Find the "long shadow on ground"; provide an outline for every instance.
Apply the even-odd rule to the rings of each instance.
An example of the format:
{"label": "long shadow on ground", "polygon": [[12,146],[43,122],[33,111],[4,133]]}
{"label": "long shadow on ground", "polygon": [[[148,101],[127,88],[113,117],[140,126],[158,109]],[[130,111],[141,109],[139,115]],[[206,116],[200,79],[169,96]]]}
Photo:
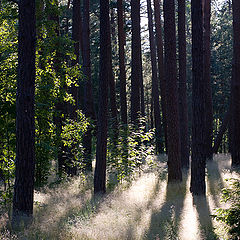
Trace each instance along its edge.
{"label": "long shadow on ground", "polygon": [[183,179],[182,183],[168,183],[167,186],[165,202],[159,211],[153,211],[151,218],[150,226],[147,233],[145,234],[145,238],[150,240],[155,239],[165,239],[163,238],[172,239],[177,239],[181,213],[183,209],[184,201],[186,194],[187,177],[188,173],[186,170],[183,175]]}
{"label": "long shadow on ground", "polygon": [[198,218],[200,226],[200,231],[201,239],[208,239],[206,240],[218,239],[215,233],[214,234],[214,229],[212,224],[212,220],[208,202],[206,196],[193,196],[193,204],[196,208],[198,214]]}

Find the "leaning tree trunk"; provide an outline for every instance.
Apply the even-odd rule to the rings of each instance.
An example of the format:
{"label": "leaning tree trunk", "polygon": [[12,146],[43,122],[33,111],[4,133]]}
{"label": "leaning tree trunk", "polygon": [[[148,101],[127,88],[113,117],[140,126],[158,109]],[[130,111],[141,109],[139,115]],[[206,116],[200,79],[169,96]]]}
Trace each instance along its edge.
{"label": "leaning tree trunk", "polygon": [[35,149],[35,128],[34,117],[35,81],[35,58],[36,36],[35,2],[32,0],[19,0],[19,22],[18,45],[18,69],[17,90],[16,113],[16,170],[14,190],[12,223],[14,227],[19,228],[21,223],[27,224],[28,220],[32,218],[33,210],[34,180]]}
{"label": "leaning tree trunk", "polygon": [[202,1],[196,0],[191,0],[192,18],[192,82],[192,109],[193,113],[192,124],[192,152],[191,175],[191,185],[190,189],[193,195],[200,195],[205,194],[206,190],[205,177],[205,166],[206,162],[205,145],[205,137],[204,133],[205,125],[205,98],[205,82],[203,82],[203,26],[202,5]]}
{"label": "leaning tree trunk", "polygon": [[210,57],[211,53],[210,44],[210,28],[211,6],[211,0],[203,0],[203,25],[204,29],[203,34],[203,48],[204,52],[203,59],[204,64],[203,71],[204,75],[203,79],[205,83],[206,90],[205,91],[205,118],[206,116],[205,125],[205,144],[206,157],[208,160],[212,160],[213,156],[212,151],[213,129],[213,116],[212,95],[211,83],[210,64]]}
{"label": "leaning tree trunk", "polygon": [[154,14],[155,18],[156,38],[157,51],[158,59],[158,65],[159,79],[159,83],[161,99],[162,117],[163,124],[164,130],[165,143],[166,153],[167,151],[167,129],[166,110],[166,82],[164,70],[164,64],[163,49],[163,45],[161,24],[161,20],[160,7],[159,0],[154,0]]}
{"label": "leaning tree trunk", "polygon": [[164,0],[164,24],[165,56],[165,64],[166,90],[167,124],[168,148],[168,180],[169,182],[182,180],[181,164],[180,151],[180,142],[179,119],[178,105],[177,86],[177,76],[176,53],[176,37],[175,14],[175,5],[174,0]]}
{"label": "leaning tree trunk", "polygon": [[156,50],[156,48],[155,39],[153,29],[152,11],[151,0],[147,0],[148,23],[149,32],[150,44],[151,57],[152,75],[152,92],[153,98],[154,116],[154,120],[156,132],[155,134],[156,142],[156,149],[157,153],[162,153],[163,149],[161,138],[161,124],[160,113],[159,94],[159,90],[157,72]]}
{"label": "leaning tree trunk", "polygon": [[179,57],[179,109],[180,131],[181,158],[181,162],[182,166],[188,168],[189,166],[189,144],[188,123],[188,111],[187,96],[186,73],[186,35],[185,20],[186,22],[185,15],[185,0],[178,0],[178,35]]}
{"label": "leaning tree trunk", "polygon": [[231,150],[232,158],[232,165],[236,165],[239,166],[240,164],[240,13],[240,1],[238,0],[233,0],[232,2],[233,14],[233,69],[232,88],[231,86],[232,94],[232,117],[232,146]]}
{"label": "leaning tree trunk", "polygon": [[109,7],[109,0],[100,0],[100,62],[99,85],[99,97],[98,128],[97,140],[96,153],[96,165],[94,177],[94,194],[102,193],[106,193],[106,165],[107,143],[107,120],[108,92],[108,88],[110,61],[111,48],[110,35]]}
{"label": "leaning tree trunk", "polygon": [[132,71],[131,74],[131,120],[133,123],[137,123],[137,119],[139,119],[140,107],[140,88],[142,76],[141,71],[141,45],[140,24],[140,0],[131,0],[131,9],[132,31],[132,46],[131,67]]}

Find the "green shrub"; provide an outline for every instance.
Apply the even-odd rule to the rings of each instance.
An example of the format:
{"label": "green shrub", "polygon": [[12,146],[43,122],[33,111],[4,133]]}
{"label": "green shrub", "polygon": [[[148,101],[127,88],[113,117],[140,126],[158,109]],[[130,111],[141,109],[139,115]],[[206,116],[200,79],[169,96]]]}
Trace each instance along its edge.
{"label": "green shrub", "polygon": [[230,182],[230,186],[228,188],[224,188],[222,191],[222,201],[224,202],[228,202],[230,205],[230,207],[226,209],[221,208],[217,209],[216,214],[217,215],[213,215],[214,218],[219,221],[226,223],[229,228],[229,234],[231,235],[231,239],[239,239],[240,235],[240,181],[239,179],[231,178],[231,179],[226,180]]}

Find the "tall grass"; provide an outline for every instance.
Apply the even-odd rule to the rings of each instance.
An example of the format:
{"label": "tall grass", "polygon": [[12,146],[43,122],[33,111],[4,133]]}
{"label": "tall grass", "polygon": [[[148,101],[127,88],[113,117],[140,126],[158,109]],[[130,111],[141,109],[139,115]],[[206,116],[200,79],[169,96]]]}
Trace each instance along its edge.
{"label": "tall grass", "polygon": [[[207,164],[207,172],[206,176],[207,184],[207,197],[193,197],[189,191],[190,179],[189,171],[184,171],[183,178],[183,182],[179,184],[167,184],[166,175],[166,159],[160,158],[158,167],[150,169],[152,171],[146,171],[129,185],[124,183],[118,186],[104,197],[98,198],[93,198],[92,193],[92,176],[84,184],[81,178],[75,178],[70,182],[62,184],[53,189],[45,189],[43,191],[35,193],[34,220],[33,224],[27,229],[23,230],[11,238],[14,239],[46,239],[60,240],[77,239],[81,240],[86,239],[110,240],[125,239],[179,239],[186,240],[209,239],[228,239],[225,229],[222,223],[217,222],[209,216],[214,213],[214,209],[218,207],[228,207],[220,201],[221,192],[220,189],[226,185],[224,179],[232,177],[239,177],[238,173],[231,170],[231,160],[229,155],[216,155],[213,162]],[[0,237],[0,239],[11,239],[10,233],[5,231]]]}

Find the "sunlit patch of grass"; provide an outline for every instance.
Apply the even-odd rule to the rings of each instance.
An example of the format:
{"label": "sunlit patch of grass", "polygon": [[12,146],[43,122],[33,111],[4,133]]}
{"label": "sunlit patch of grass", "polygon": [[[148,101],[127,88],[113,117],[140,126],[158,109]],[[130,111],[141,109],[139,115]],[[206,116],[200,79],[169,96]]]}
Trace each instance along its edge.
{"label": "sunlit patch of grass", "polygon": [[[221,203],[221,189],[227,185],[225,178],[239,177],[238,172],[231,169],[231,162],[230,155],[216,155],[213,162],[207,163],[207,193],[206,197],[193,197],[189,191],[190,181],[190,173],[184,170],[182,183],[167,184],[166,171],[166,156],[159,157],[155,166],[142,172],[141,175],[137,174],[135,180],[130,183],[125,182],[115,187],[113,191],[109,192],[103,197],[94,198],[92,194],[93,184],[93,177],[92,176],[84,183],[80,177],[76,178],[69,182],[57,185],[54,189],[45,189],[40,192],[35,192],[34,221],[32,225],[18,234],[18,239],[72,240],[97,239],[105,240],[130,239],[136,240],[147,239],[151,240],[164,239],[184,240],[213,239],[228,239],[225,229],[223,224],[216,221],[210,215],[214,214],[215,209],[219,207],[227,207],[226,203]],[[5,231],[4,235],[0,235],[0,239],[16,239],[16,236],[9,236],[10,233]],[[7,235],[9,238],[2,238]]]}

